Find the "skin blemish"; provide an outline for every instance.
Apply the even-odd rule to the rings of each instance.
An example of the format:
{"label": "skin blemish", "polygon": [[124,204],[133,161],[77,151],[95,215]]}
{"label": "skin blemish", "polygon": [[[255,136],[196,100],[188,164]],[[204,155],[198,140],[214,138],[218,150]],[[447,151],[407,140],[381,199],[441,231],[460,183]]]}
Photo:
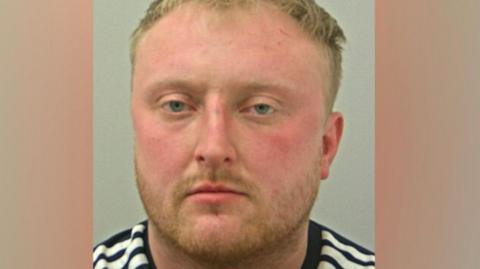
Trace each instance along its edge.
{"label": "skin blemish", "polygon": [[281,28],[279,29],[280,33],[281,33],[286,36],[290,36],[288,33]]}

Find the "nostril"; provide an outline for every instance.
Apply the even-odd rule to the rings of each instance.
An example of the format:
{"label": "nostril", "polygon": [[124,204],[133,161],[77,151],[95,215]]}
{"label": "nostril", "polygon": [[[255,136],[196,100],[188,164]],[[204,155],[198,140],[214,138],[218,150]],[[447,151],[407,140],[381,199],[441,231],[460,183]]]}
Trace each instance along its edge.
{"label": "nostril", "polygon": [[[207,160],[204,156],[200,155],[199,156],[195,156],[197,157],[195,158],[197,162],[202,163],[206,163],[207,161]],[[224,163],[231,163],[232,161],[233,160],[229,157],[225,157],[223,160]],[[209,159],[208,162],[214,162],[214,160],[213,159]]]}

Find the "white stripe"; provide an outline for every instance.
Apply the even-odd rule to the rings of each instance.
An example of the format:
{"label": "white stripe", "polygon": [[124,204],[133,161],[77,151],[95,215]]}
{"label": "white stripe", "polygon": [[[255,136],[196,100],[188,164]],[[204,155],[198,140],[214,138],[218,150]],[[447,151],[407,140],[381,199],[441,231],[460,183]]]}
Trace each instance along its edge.
{"label": "white stripe", "polygon": [[[131,241],[131,237],[123,241],[117,243],[113,246],[109,248],[108,248],[104,245],[98,245],[93,254],[93,262],[97,259],[99,255],[104,254],[108,257],[110,257],[122,250],[126,248],[130,243]],[[142,232],[145,230],[145,226],[141,224],[137,224],[139,225],[134,226],[131,231],[131,236],[137,232]]]}
{"label": "white stripe", "polygon": [[316,268],[319,269],[336,269],[333,265],[327,262],[323,261],[321,262],[320,262],[318,267]]}
{"label": "white stripe", "polygon": [[130,244],[129,244],[124,254],[119,258],[118,259],[111,262],[107,262],[105,258],[100,258],[97,263],[97,264],[94,269],[105,268],[120,268],[125,265],[128,261],[128,258],[131,252],[135,250],[136,248],[141,247],[143,246],[143,242],[142,238],[136,238],[130,242],[132,243]]}
{"label": "white stripe", "polygon": [[338,241],[330,232],[326,231],[322,231],[322,238],[331,242],[336,247],[341,250],[348,252],[353,256],[359,260],[366,262],[375,262],[375,256],[373,255],[369,255],[362,253],[352,246],[346,245]]}
{"label": "white stripe", "polygon": [[131,241],[131,239],[130,238],[118,243],[117,243],[113,246],[110,248],[108,248],[104,245],[99,245],[95,250],[93,254],[93,261],[95,261],[102,253],[109,257],[113,256],[116,253],[126,248]]}
{"label": "white stripe", "polygon": [[142,224],[138,224],[136,225],[132,228],[131,233],[132,235],[138,232],[142,232],[143,233],[146,227],[144,227],[146,226]]}
{"label": "white stripe", "polygon": [[364,266],[353,262],[349,260],[339,251],[331,246],[326,245],[322,247],[322,254],[327,255],[331,257],[337,261],[342,267],[342,268],[355,269],[373,269],[376,267],[372,266]]}
{"label": "white stripe", "polygon": [[108,266],[108,262],[107,264],[106,260],[102,260],[104,259],[100,260],[99,260],[95,266],[94,269],[102,269],[109,268]]}
{"label": "white stripe", "polygon": [[130,269],[134,269],[141,265],[146,264],[148,264],[148,261],[146,255],[142,253],[139,253],[136,255],[130,260],[128,268]]}

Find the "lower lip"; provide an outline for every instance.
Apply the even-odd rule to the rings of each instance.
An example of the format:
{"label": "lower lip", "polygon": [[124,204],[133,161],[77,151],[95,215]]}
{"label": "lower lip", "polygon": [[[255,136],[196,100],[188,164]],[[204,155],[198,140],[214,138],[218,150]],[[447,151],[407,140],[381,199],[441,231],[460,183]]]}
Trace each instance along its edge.
{"label": "lower lip", "polygon": [[244,195],[238,193],[230,192],[204,192],[200,193],[196,193],[192,195],[189,196],[188,199],[194,202],[201,203],[208,203],[212,204],[219,203],[225,203],[234,201],[244,196]]}

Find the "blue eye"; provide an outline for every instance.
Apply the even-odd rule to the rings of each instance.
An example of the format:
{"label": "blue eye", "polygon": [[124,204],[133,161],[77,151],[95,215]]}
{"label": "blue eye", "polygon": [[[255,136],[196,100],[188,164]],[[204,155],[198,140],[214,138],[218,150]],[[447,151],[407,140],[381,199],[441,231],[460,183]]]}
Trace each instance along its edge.
{"label": "blue eye", "polygon": [[254,105],[254,109],[256,113],[263,115],[265,115],[269,114],[273,112],[272,110],[273,110],[271,106],[266,104],[256,104],[258,105]]}
{"label": "blue eye", "polygon": [[180,101],[169,101],[168,104],[169,109],[173,112],[181,112],[185,110],[185,108],[186,104]]}

